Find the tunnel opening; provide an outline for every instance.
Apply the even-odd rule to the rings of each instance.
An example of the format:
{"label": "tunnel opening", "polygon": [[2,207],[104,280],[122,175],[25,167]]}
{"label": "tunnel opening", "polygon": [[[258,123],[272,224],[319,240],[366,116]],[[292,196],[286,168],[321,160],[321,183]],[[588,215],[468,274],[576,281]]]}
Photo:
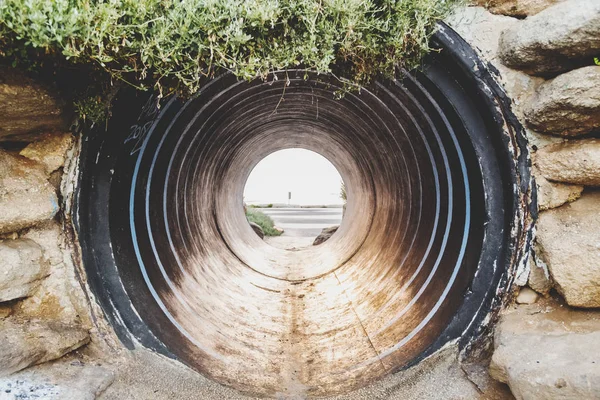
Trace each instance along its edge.
{"label": "tunnel opening", "polygon": [[300,148],[289,148],[271,153],[257,163],[252,169],[244,186],[243,202],[247,218],[254,230],[265,242],[272,246],[293,251],[323,243],[336,234],[343,219],[347,195],[342,177],[337,169],[328,159],[313,151]]}
{"label": "tunnel opening", "polygon": [[[198,94],[189,100],[128,92],[120,93],[107,132],[90,132],[82,148],[79,187],[75,217],[89,284],[123,343],[132,348],[136,342],[177,359],[218,382],[255,395],[317,397],[352,391],[417,362],[454,340],[466,348],[482,333],[510,284],[512,273],[522,258],[530,233],[528,225],[530,183],[526,145],[508,101],[485,65],[458,35],[443,25],[432,41],[441,51],[430,54],[420,72],[404,73],[399,81],[381,80],[339,99],[336,95],[344,86],[332,76],[299,70],[276,71],[268,81],[243,82],[227,73],[207,81]],[[246,222],[240,202],[249,172],[264,156],[293,146],[313,150],[330,160],[344,178],[349,193],[345,222],[329,241],[293,254],[260,241]]]}

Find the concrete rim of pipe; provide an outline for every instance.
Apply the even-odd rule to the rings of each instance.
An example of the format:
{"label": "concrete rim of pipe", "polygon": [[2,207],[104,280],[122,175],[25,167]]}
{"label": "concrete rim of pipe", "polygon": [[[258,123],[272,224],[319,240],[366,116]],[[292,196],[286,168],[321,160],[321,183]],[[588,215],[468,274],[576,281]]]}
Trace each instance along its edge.
{"label": "concrete rim of pipe", "polygon": [[[176,98],[163,100],[158,109],[156,98],[132,93],[121,94],[107,132],[90,132],[81,152],[79,189],[75,217],[90,286],[122,341],[131,348],[135,341],[184,362],[212,379],[248,393],[271,397],[283,393],[300,396],[324,396],[353,390],[415,363],[454,339],[467,348],[480,336],[509,289],[514,269],[525,259],[531,237],[532,193],[525,139],[508,100],[486,66],[457,34],[442,24],[432,43],[443,50],[428,57],[422,72],[407,74],[399,82],[379,81],[358,92],[334,99],[340,83],[330,76],[293,70],[274,73],[269,82],[242,82],[227,74],[209,81],[194,98],[184,102]],[[328,158],[339,170],[348,188],[348,208],[340,231],[326,244],[298,252],[276,249],[263,243],[246,223],[242,205],[243,188],[250,171],[267,154],[293,146],[312,150]]]}

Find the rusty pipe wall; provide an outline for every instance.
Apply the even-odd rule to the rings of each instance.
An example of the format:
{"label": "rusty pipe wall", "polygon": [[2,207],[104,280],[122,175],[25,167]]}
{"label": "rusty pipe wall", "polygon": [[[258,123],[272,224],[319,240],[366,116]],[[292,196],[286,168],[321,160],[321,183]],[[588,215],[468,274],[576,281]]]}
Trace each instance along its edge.
{"label": "rusty pipe wall", "polygon": [[[523,216],[517,210],[522,199],[514,145],[495,95],[486,94],[466,66],[477,58],[461,59],[457,52],[444,51],[429,58],[423,71],[404,75],[400,81],[377,81],[358,92],[336,95],[344,87],[333,77],[299,70],[275,72],[268,81],[243,82],[226,73],[207,82],[198,94],[186,102],[175,97],[161,101],[135,93],[122,93],[108,132],[92,133],[84,148],[77,223],[91,286],[126,345],[136,341],[180,360],[217,381],[249,393],[267,396],[323,396],[352,390],[413,363],[451,340],[476,335],[511,267],[521,234],[510,236]],[[348,186],[348,207],[341,228],[326,244],[294,252],[271,247],[258,238],[246,222],[242,204],[243,187],[252,168],[269,153],[294,146],[312,150],[331,160]],[[437,36],[439,46],[445,47],[450,30]]]}

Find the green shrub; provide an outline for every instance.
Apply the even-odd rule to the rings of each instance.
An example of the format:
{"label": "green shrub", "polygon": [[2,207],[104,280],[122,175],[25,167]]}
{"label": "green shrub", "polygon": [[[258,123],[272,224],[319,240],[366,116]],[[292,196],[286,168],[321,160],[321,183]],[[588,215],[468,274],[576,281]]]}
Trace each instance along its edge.
{"label": "green shrub", "polygon": [[282,233],[274,228],[274,223],[271,217],[256,209],[248,208],[246,212],[246,216],[249,222],[253,222],[260,226],[266,236],[278,236]]}
{"label": "green shrub", "polygon": [[429,49],[428,42],[437,21],[443,18],[457,0],[47,0],[0,0],[0,53],[11,60],[37,65],[40,58],[50,57],[66,60],[71,64],[92,64],[108,73],[111,81],[121,80],[140,88],[154,87],[164,94],[176,90],[183,93],[195,93],[204,79],[221,70],[230,70],[242,79],[267,78],[270,71],[300,67],[320,72],[332,72],[353,83],[365,83],[377,72],[392,78],[396,67],[413,68]]}

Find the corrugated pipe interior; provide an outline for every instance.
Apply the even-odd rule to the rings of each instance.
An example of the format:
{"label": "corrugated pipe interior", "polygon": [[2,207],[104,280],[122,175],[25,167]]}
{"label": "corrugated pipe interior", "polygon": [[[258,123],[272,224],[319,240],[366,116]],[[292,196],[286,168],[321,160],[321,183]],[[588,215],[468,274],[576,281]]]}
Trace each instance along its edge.
{"label": "corrugated pipe interior", "polygon": [[[479,335],[500,301],[528,235],[526,223],[530,184],[525,143],[499,87],[469,46],[449,28],[443,25],[432,43],[442,50],[430,55],[419,72],[406,73],[397,81],[382,80],[338,98],[342,85],[334,77],[298,70],[275,72],[265,81],[244,82],[227,73],[206,82],[198,94],[186,101],[173,97],[158,101],[154,95],[121,92],[107,130],[88,132],[82,151],[76,221],[90,286],[124,344],[131,347],[136,342],[177,359],[218,382],[255,395],[316,397],[351,391],[417,362],[452,340],[464,347]],[[245,219],[242,196],[245,182],[252,168],[269,153],[288,148],[305,148],[323,155],[335,165],[346,183],[348,202],[344,221],[336,234],[324,244],[294,252],[269,246],[255,235]]]}

